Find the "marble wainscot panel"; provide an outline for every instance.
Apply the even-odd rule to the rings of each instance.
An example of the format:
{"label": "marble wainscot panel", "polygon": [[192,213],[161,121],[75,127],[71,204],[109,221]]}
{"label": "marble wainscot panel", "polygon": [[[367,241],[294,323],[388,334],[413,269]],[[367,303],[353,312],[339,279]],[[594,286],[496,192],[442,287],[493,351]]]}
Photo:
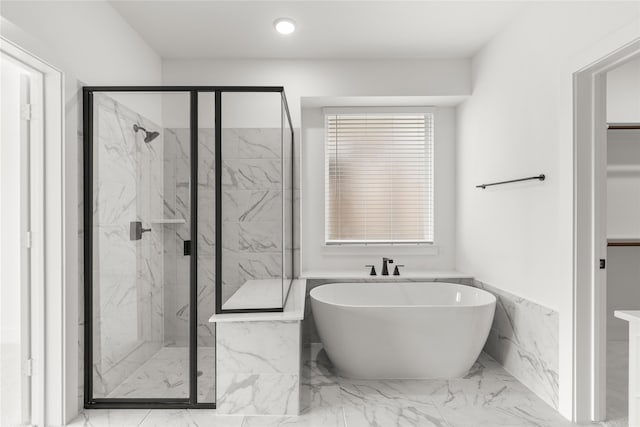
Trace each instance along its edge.
{"label": "marble wainscot panel", "polygon": [[[149,144],[143,142],[141,135],[134,132],[133,125],[137,124],[151,130],[159,129],[158,125],[105,95],[97,94],[94,98],[94,135],[93,230],[94,241],[93,256],[94,262],[92,275],[94,296],[94,342],[93,355],[94,397],[103,397],[110,394],[119,383],[139,367],[160,348],[162,336],[162,287],[163,281],[162,232],[148,221],[160,214],[162,207],[163,142],[161,137]],[[152,229],[140,241],[129,241],[129,223],[135,220],[142,221],[144,227]]]}
{"label": "marble wainscot panel", "polygon": [[558,359],[559,343],[558,339],[559,325],[559,316],[557,312],[474,279],[474,286],[488,291],[494,294],[497,299],[496,311],[491,331],[484,350],[502,365],[511,374],[554,408],[558,409]]}
{"label": "marble wainscot panel", "polygon": [[294,280],[291,291],[283,312],[279,313],[237,313],[213,315],[210,320],[217,323],[216,346],[216,409],[219,414],[236,415],[271,415],[294,416],[299,414],[302,346],[301,339],[301,323],[304,312],[304,294],[306,285],[304,280]]}
{"label": "marble wainscot panel", "polygon": [[455,283],[470,286],[474,283],[472,277],[455,272],[445,273],[432,274],[426,273],[422,275],[390,276],[383,276],[345,275],[343,277],[329,278],[316,275],[312,278],[308,278],[307,282],[305,310],[305,314],[303,322],[303,343],[321,343],[316,327],[309,299],[309,294],[312,289],[318,286],[331,283],[364,283],[387,282],[444,282]]}

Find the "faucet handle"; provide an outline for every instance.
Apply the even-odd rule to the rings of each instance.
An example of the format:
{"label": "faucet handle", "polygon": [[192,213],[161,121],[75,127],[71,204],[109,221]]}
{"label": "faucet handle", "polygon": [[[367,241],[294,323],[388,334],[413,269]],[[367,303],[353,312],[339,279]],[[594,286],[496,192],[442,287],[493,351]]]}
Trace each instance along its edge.
{"label": "faucet handle", "polygon": [[377,274],[375,268],[375,266],[373,265],[365,265],[365,267],[370,267],[371,269],[369,275],[372,276],[376,276]]}
{"label": "faucet handle", "polygon": [[404,267],[404,265],[396,264],[394,270],[393,275],[395,276],[399,276],[400,274],[398,266],[399,267]]}

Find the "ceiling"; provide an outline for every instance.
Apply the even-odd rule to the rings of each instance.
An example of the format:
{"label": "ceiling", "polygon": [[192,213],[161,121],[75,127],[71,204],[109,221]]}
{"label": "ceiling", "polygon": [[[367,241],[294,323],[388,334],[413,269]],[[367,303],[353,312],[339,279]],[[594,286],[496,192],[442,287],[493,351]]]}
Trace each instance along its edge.
{"label": "ceiling", "polygon": [[[266,58],[289,59],[372,59],[467,58],[473,55],[511,20],[523,8],[524,2],[486,1],[266,1],[189,1],[148,0],[144,1],[110,0],[112,5],[161,57],[171,59],[223,58],[228,59]],[[290,17],[296,22],[296,32],[288,36],[279,35],[273,28],[273,21],[279,17]]]}

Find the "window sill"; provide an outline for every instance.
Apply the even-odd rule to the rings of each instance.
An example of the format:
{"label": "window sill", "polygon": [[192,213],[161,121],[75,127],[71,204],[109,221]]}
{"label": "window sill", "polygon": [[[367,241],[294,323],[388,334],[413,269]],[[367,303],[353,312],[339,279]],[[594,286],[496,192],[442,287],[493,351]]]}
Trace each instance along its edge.
{"label": "window sill", "polygon": [[368,255],[375,254],[380,255],[403,254],[430,255],[439,255],[440,251],[436,244],[328,244],[322,245],[322,251],[324,255],[334,255],[338,256],[345,255],[359,255],[357,254]]}

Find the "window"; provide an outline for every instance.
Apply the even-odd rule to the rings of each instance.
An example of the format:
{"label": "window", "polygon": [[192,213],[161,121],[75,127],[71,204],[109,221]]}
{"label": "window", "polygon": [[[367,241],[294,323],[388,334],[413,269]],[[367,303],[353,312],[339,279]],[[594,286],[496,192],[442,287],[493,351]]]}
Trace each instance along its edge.
{"label": "window", "polygon": [[433,168],[434,122],[433,113],[423,108],[419,109],[387,109],[383,112],[361,109],[336,110],[325,109],[326,146],[325,151],[325,240],[327,244],[360,244],[433,243]]}

